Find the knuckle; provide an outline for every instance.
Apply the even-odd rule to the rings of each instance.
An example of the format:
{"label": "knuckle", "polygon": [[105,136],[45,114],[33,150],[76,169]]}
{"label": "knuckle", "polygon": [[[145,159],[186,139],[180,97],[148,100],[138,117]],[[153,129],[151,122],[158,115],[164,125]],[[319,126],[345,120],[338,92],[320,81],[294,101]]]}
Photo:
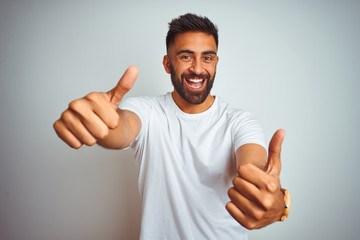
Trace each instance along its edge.
{"label": "knuckle", "polygon": [[109,133],[109,129],[104,127],[105,128],[103,128],[99,131],[98,138],[102,140],[102,139],[106,138]]}
{"label": "knuckle", "polygon": [[249,163],[245,163],[244,165],[243,163],[244,168],[247,170],[251,168],[252,166],[253,168],[253,164]]}
{"label": "knuckle", "polygon": [[71,121],[73,117],[71,113],[69,113],[71,112],[67,110],[65,111],[61,114],[61,119],[65,122],[69,122]]}
{"label": "knuckle", "polygon": [[245,164],[243,164],[239,166],[238,169],[238,173],[240,176],[244,174],[246,172],[246,168]]}
{"label": "knuckle", "polygon": [[255,211],[254,213],[253,211],[253,216],[256,221],[258,221],[262,219],[263,219],[264,215],[264,212],[260,211]]}
{"label": "knuckle", "polygon": [[71,110],[78,111],[80,110],[83,104],[82,101],[82,99],[78,99],[74,100],[69,103],[69,107]]}
{"label": "knuckle", "polygon": [[249,170],[249,169],[251,166],[251,164],[249,163],[244,163],[246,164],[241,164],[238,168],[238,172],[241,176],[242,175],[246,174]]}
{"label": "knuckle", "polygon": [[256,224],[253,222],[248,220],[244,223],[244,227],[248,229],[249,230],[254,230],[256,228]]}
{"label": "knuckle", "polygon": [[[128,84],[123,84],[118,86],[118,91],[119,89],[120,93],[124,94],[128,92],[131,88],[132,87]],[[118,94],[118,96],[121,96],[121,94]]]}
{"label": "knuckle", "polygon": [[99,93],[97,92],[92,92],[88,94],[84,97],[91,101],[96,101],[94,102],[98,101],[99,97]]}
{"label": "knuckle", "polygon": [[113,129],[117,127],[119,125],[120,119],[119,115],[117,113],[113,115],[109,123],[109,127]]}
{"label": "knuckle", "polygon": [[276,192],[279,187],[279,183],[276,180],[272,179],[273,180],[269,180],[266,184],[266,188],[269,192],[274,193]]}
{"label": "knuckle", "polygon": [[252,230],[256,229],[256,224],[252,223],[250,223],[250,225],[249,223],[247,228],[248,230]]}
{"label": "knuckle", "polygon": [[270,210],[272,207],[274,202],[272,198],[268,197],[264,198],[262,202],[262,206],[267,210]]}

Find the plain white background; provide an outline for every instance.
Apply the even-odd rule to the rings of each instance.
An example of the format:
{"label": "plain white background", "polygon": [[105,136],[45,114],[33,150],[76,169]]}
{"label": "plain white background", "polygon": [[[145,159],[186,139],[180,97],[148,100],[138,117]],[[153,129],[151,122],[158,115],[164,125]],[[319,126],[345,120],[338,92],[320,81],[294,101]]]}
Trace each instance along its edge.
{"label": "plain white background", "polygon": [[218,70],[213,92],[234,105],[254,113],[261,122],[269,139],[277,128],[284,128],[288,132],[283,147],[283,170],[281,176],[282,185],[290,190],[293,199],[291,213],[287,221],[248,233],[250,239],[357,239],[360,234],[359,187],[359,170],[360,116],[359,78],[360,60],[360,1],[211,1],[69,1],[12,1],[0,0],[0,239],[9,240],[94,240],[137,239],[139,235],[140,205],[137,189],[137,173],[132,151],[110,151],[96,146],[73,150],[60,141],[51,127],[70,101],[93,91],[106,91],[112,88],[129,65],[138,65],[140,72],[137,82],[128,96],[157,95],[172,91],[170,80],[162,66],[162,58],[165,53],[165,39],[168,21],[187,12],[208,16],[219,28],[220,37]]}

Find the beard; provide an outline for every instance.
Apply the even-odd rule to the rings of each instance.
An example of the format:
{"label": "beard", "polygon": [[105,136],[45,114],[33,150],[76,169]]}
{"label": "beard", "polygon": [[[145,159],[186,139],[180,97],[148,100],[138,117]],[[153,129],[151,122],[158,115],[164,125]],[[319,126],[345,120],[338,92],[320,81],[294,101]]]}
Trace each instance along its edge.
{"label": "beard", "polygon": [[[171,80],[173,85],[177,93],[186,101],[191,104],[193,104],[197,105],[202,103],[205,101],[211,90],[213,85],[216,73],[215,71],[214,74],[212,78],[211,78],[210,74],[187,74],[183,73],[181,76],[181,79],[177,78],[175,71],[171,63],[170,62]],[[191,78],[204,79],[205,88],[201,91],[195,91],[197,92],[192,91],[188,88],[185,87],[185,80],[187,78]]]}

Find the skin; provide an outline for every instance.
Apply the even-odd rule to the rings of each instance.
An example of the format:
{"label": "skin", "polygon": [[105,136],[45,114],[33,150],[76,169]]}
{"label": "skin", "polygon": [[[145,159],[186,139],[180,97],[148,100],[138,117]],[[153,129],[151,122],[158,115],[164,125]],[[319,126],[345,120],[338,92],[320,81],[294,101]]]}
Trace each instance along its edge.
{"label": "skin", "polygon": [[[214,37],[208,34],[200,32],[189,32],[177,35],[174,42],[168,49],[168,54],[164,56],[163,63],[166,73],[171,74],[171,69],[170,65],[172,66],[175,73],[175,77],[179,82],[182,74],[210,75],[210,79],[214,78],[216,71],[216,67],[219,60],[217,53],[217,49]],[[199,104],[191,104],[179,95],[178,91],[174,90],[172,94],[174,100],[181,110],[190,114],[199,113],[205,111],[213,104],[215,97],[209,94],[203,103]],[[190,88],[186,81],[183,82],[182,86],[187,92],[195,94],[204,90],[209,83],[209,80],[206,80],[201,89],[195,90]]]}
{"label": "skin", "polygon": [[[77,149],[84,145],[92,146],[96,143],[106,148],[120,149],[128,146],[140,131],[141,122],[138,116],[133,112],[119,109],[118,106],[124,96],[132,87],[136,80],[139,71],[135,66],[130,66],[113,89],[107,92],[92,92],[84,97],[72,101],[53,126],[58,136],[71,147]],[[269,157],[262,146],[255,144],[247,144],[240,147],[236,152],[236,161],[238,169],[238,175],[233,180],[233,185],[228,192],[230,200],[226,205],[226,209],[240,224],[249,229],[260,228],[280,220],[285,205],[283,195],[280,190],[280,180],[281,162],[280,158],[281,146],[285,134],[284,130],[278,130],[274,135],[269,145]],[[163,64],[166,72],[172,75],[172,80],[177,86],[172,93],[172,97],[179,108],[186,113],[192,114],[204,112],[213,104],[215,97],[210,94],[206,95],[206,87],[215,76],[217,64],[219,60],[215,40],[212,35],[199,32],[188,32],[176,36],[173,44],[169,47],[168,52],[163,59]],[[190,75],[201,76],[208,76],[200,88],[193,88],[186,80]],[[179,89],[183,90],[188,99],[184,99],[179,93]],[[189,98],[197,102],[196,104],[189,102]],[[195,96],[204,96],[203,101],[199,101],[200,97]]]}
{"label": "skin", "polygon": [[60,118],[53,124],[54,129],[59,137],[72,148],[78,149],[83,145],[93,146],[96,143],[106,148],[115,149],[120,149],[128,146],[138,133],[141,127],[141,122],[138,116],[134,112],[118,109],[118,105],[120,104],[123,97],[132,87],[138,74],[138,69],[134,66],[130,66],[126,71],[114,88],[107,92],[93,92],[83,97],[70,102],[69,107],[62,113]]}
{"label": "skin", "polygon": [[248,229],[258,229],[280,220],[285,206],[284,197],[280,189],[280,182],[281,160],[280,156],[282,143],[285,135],[285,131],[281,129],[276,131],[271,140],[269,146],[269,154],[267,160],[266,166],[262,169],[258,167],[259,159],[255,159],[262,155],[258,145],[254,144],[248,145],[244,145],[237,150],[236,155],[236,159],[239,165],[238,170],[238,175],[233,180],[233,186],[228,190],[228,194],[231,201],[226,204],[226,208],[236,221]]}

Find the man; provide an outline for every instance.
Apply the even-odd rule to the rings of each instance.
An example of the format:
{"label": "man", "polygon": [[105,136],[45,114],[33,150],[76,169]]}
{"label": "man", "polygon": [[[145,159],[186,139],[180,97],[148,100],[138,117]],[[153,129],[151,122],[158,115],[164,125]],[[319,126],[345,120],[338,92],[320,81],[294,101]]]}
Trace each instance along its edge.
{"label": "man", "polygon": [[270,143],[268,158],[265,148],[263,130],[251,114],[231,107],[229,104],[210,94],[215,77],[218,58],[218,35],[216,27],[208,18],[186,13],[170,23],[166,40],[167,52],[163,60],[165,71],[171,75],[174,91],[163,96],[130,98],[123,101],[123,97],[132,88],[138,73],[137,67],[130,66],[115,87],[108,92],[93,92],[84,97],[71,102],[68,109],[62,113],[61,118],[54,123],[54,127],[59,137],[73,148],[80,148],[83,144],[91,146],[96,143],[106,148],[116,149],[133,148],[139,168],[139,187],[142,204],[142,212],[141,239],[247,239],[245,228],[251,229],[260,228],[286,217],[284,194],[280,187],[279,173],[281,168],[280,155],[281,145],[285,132],[279,129],[274,135]]}

